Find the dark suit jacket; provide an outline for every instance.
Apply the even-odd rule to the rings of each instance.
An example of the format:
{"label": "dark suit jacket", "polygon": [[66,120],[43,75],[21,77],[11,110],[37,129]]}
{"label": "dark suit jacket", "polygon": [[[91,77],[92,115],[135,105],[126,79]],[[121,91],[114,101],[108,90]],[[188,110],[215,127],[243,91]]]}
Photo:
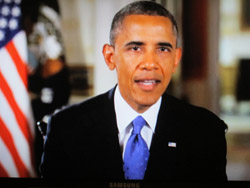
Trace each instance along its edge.
{"label": "dark suit jacket", "polygon": [[[123,165],[123,161],[118,139],[118,129],[116,123],[116,119],[113,100],[114,94],[114,88],[106,93],[67,108],[55,114],[49,122],[48,127],[41,167],[41,172],[43,177],[80,177],[87,180],[124,180]],[[147,169],[145,175],[145,180],[159,180],[163,181],[174,180],[227,180],[225,169],[226,165],[226,148],[225,131],[227,127],[224,122],[212,113],[204,109],[187,104],[171,96],[164,94],[162,100],[155,132],[150,149],[150,156]],[[170,141],[176,143],[176,147],[168,147]]]}

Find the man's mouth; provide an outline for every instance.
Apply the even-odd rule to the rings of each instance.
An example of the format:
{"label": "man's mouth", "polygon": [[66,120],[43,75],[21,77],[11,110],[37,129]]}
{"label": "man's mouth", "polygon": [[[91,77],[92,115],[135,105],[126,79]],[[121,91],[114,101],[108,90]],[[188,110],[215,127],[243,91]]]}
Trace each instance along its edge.
{"label": "man's mouth", "polygon": [[136,83],[138,83],[146,85],[152,85],[160,82],[160,80],[135,80]]}
{"label": "man's mouth", "polygon": [[139,87],[143,90],[149,91],[154,89],[158,83],[162,82],[161,81],[156,79],[143,79],[139,80],[135,80],[135,83],[138,84]]}

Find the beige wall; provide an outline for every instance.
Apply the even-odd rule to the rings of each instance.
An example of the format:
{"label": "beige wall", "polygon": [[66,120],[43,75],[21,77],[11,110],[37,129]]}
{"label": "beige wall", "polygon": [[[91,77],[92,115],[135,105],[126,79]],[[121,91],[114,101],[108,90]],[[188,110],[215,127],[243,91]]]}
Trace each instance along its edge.
{"label": "beige wall", "polygon": [[71,65],[94,65],[94,34],[93,32],[95,28],[95,1],[87,0],[59,0],[59,3],[62,15],[62,32],[65,44],[67,62]]}
{"label": "beige wall", "polygon": [[250,58],[250,28],[244,28],[242,24],[242,0],[221,0],[220,7],[220,38],[219,45],[220,43],[219,54],[220,71],[221,81],[221,107],[223,112],[228,113],[232,113],[237,110],[240,106],[236,100],[235,96],[237,84],[238,68],[239,60],[242,58]]}

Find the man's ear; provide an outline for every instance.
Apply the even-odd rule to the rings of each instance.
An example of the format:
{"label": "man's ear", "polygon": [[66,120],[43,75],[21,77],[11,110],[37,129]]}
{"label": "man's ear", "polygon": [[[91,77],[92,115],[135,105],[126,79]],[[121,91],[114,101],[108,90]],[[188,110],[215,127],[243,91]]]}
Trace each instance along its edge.
{"label": "man's ear", "polygon": [[182,49],[181,48],[177,48],[175,54],[175,58],[174,67],[172,72],[174,73],[176,70],[180,62],[182,55]]}
{"label": "man's ear", "polygon": [[116,66],[115,67],[114,56],[114,47],[112,45],[106,44],[103,47],[103,48],[102,52],[106,63],[110,70],[114,70]]}

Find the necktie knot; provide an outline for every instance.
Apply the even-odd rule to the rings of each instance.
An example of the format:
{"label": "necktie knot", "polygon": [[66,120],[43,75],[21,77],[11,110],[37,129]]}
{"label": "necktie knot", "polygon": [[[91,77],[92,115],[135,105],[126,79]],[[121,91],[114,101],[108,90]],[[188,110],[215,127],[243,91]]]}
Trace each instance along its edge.
{"label": "necktie knot", "polygon": [[140,134],[140,132],[143,126],[146,125],[146,122],[142,116],[137,116],[133,121],[133,133],[136,134]]}

